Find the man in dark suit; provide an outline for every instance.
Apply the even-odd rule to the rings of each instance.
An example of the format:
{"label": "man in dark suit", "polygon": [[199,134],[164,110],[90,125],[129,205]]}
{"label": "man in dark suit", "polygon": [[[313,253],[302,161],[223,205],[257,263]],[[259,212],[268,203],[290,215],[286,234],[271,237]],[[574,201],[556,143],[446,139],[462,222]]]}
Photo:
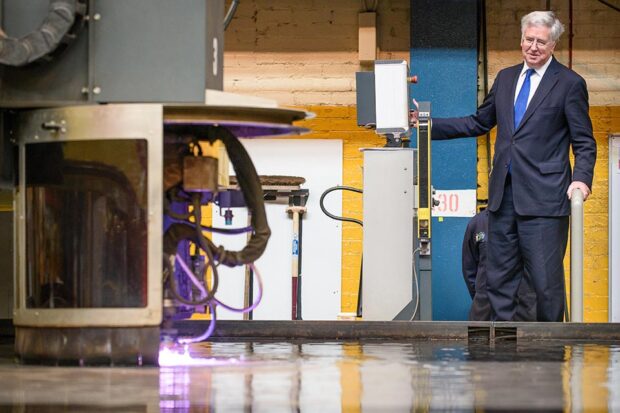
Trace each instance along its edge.
{"label": "man in dark suit", "polygon": [[[488,210],[485,209],[477,214],[469,221],[464,236],[462,248],[462,271],[465,282],[472,299],[472,303],[469,314],[469,321],[491,321],[491,309],[487,292],[487,258]],[[517,293],[517,303],[514,321],[536,321],[536,296],[531,276],[525,271]]]}
{"label": "man in dark suit", "polygon": [[[581,190],[585,200],[590,193],[596,156],[596,147],[589,115],[588,93],[584,79],[557,61],[553,56],[554,49],[564,28],[553,12],[537,11],[524,16],[521,22],[521,47],[524,63],[500,70],[487,97],[474,115],[458,118],[432,119],[432,139],[445,139],[480,136],[497,125],[497,134],[492,172],[489,185],[488,294],[494,320],[505,321],[514,319],[517,291],[525,268],[532,276],[537,296],[537,321],[562,321],[564,308],[564,283],[563,260],[567,244],[571,194],[574,189]],[[572,173],[569,158],[570,146],[576,156]],[[412,122],[417,123],[417,112],[412,112]]]}

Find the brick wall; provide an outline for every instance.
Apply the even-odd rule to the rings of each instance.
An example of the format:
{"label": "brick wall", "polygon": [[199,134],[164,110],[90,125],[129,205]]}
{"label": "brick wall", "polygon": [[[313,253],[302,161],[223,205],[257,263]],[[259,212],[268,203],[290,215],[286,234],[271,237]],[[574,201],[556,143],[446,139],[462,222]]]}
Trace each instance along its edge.
{"label": "brick wall", "polygon": [[[225,89],[231,92],[255,94],[274,99],[284,105],[353,105],[355,101],[354,73],[362,69],[357,58],[357,15],[362,9],[360,0],[314,0],[310,1],[274,0],[243,0],[225,35]],[[573,15],[573,68],[585,78],[589,86],[591,104],[595,106],[620,104],[620,76],[620,14],[595,0],[575,0]],[[536,0],[487,0],[487,24],[489,59],[489,80],[491,84],[500,68],[518,63],[521,59],[519,48],[520,34],[520,18],[530,10],[544,9],[546,1]],[[377,13],[379,59],[409,59],[409,33],[410,17],[409,0],[380,0]],[[568,1],[553,0],[551,5],[565,25],[567,30],[556,48],[556,57],[564,64],[568,64]]]}
{"label": "brick wall", "polygon": [[[311,0],[303,1],[281,0],[243,0],[226,34],[225,73],[225,90],[276,99],[280,104],[300,106],[317,113],[316,119],[301,124],[314,130],[308,138],[338,138],[344,141],[343,184],[360,187],[362,183],[360,147],[380,146],[384,143],[372,132],[358,128],[355,123],[355,95],[354,72],[369,68],[360,66],[357,57],[357,13],[363,10],[359,0]],[[607,224],[607,132],[620,132],[620,14],[593,0],[574,0],[573,43],[573,68],[585,78],[589,86],[591,110],[598,147],[598,160],[595,173],[594,194],[585,205],[586,241],[585,284],[585,317],[587,321],[605,321],[607,317]],[[487,3],[489,85],[493,82],[498,70],[520,62],[520,18],[530,10],[544,9],[546,0],[494,0]],[[410,0],[380,0],[378,11],[378,35],[379,59],[409,59]],[[354,311],[357,293],[362,231],[354,224],[343,225],[342,311]],[[563,64],[568,64],[568,1],[552,0],[551,5],[566,26],[567,31],[556,48],[556,56]],[[481,136],[478,140],[478,199],[488,199],[486,161],[487,153],[486,138]],[[361,196],[344,192],[343,197],[343,214],[361,218]]]}
{"label": "brick wall", "polygon": [[[310,104],[355,105],[355,72],[362,69],[358,60],[358,13],[362,11],[361,0],[314,0],[310,1],[274,0],[245,0],[240,3],[236,14],[225,34],[224,83],[227,92],[254,94],[273,99],[282,105],[305,105]],[[379,59],[409,59],[409,0],[380,0],[378,8],[378,39]]]}
{"label": "brick wall", "polygon": [[[584,240],[584,321],[599,321],[604,322],[608,320],[608,270],[609,266],[608,253],[608,202],[609,184],[608,180],[609,162],[609,150],[608,139],[609,133],[620,131],[620,106],[609,106],[605,107],[592,107],[590,113],[593,120],[594,135],[597,142],[597,158],[592,195],[584,205],[584,225],[585,229]],[[568,274],[569,262],[568,257],[565,261],[565,268]]]}

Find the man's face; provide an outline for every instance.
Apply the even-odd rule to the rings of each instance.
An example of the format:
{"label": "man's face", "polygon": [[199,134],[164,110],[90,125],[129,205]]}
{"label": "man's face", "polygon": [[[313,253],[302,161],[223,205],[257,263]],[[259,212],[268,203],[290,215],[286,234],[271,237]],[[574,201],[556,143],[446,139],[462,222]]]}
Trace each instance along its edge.
{"label": "man's face", "polygon": [[555,42],[551,41],[550,30],[547,26],[530,26],[525,29],[521,44],[522,53],[524,59],[530,67],[537,69],[543,66],[551,56],[554,50]]}

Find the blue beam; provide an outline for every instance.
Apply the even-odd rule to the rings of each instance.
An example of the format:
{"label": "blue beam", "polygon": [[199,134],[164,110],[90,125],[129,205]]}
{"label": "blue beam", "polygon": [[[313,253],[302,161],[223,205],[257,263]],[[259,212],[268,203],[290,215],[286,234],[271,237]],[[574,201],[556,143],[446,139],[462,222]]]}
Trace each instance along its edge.
{"label": "blue beam", "polygon": [[[477,106],[478,46],[478,0],[411,0],[411,73],[419,76],[418,84],[412,86],[411,94],[417,101],[431,101],[431,116],[436,117],[464,116],[475,112]],[[469,218],[446,217],[442,220],[433,217],[432,270],[433,320],[466,320],[471,301],[462,277],[461,268],[461,248],[463,236]],[[432,143],[432,183],[435,189],[445,190],[464,189],[477,189],[477,147],[475,139],[467,138]],[[416,145],[416,139],[412,137],[412,145]]]}

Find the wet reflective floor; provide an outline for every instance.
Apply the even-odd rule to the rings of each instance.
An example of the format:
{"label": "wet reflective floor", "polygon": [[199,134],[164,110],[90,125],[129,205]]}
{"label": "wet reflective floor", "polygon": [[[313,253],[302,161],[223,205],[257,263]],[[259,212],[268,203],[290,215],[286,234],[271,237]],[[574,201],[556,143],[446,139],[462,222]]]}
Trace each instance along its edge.
{"label": "wet reflective floor", "polygon": [[50,367],[18,365],[14,362],[11,343],[0,344],[0,411],[37,412],[61,411],[194,412],[292,412],[456,411],[620,411],[620,343],[599,344],[553,341],[537,341],[488,345],[459,341],[368,342],[305,342],[203,343],[190,346],[187,354],[179,353],[161,360],[161,364],[178,364],[160,367]]}

